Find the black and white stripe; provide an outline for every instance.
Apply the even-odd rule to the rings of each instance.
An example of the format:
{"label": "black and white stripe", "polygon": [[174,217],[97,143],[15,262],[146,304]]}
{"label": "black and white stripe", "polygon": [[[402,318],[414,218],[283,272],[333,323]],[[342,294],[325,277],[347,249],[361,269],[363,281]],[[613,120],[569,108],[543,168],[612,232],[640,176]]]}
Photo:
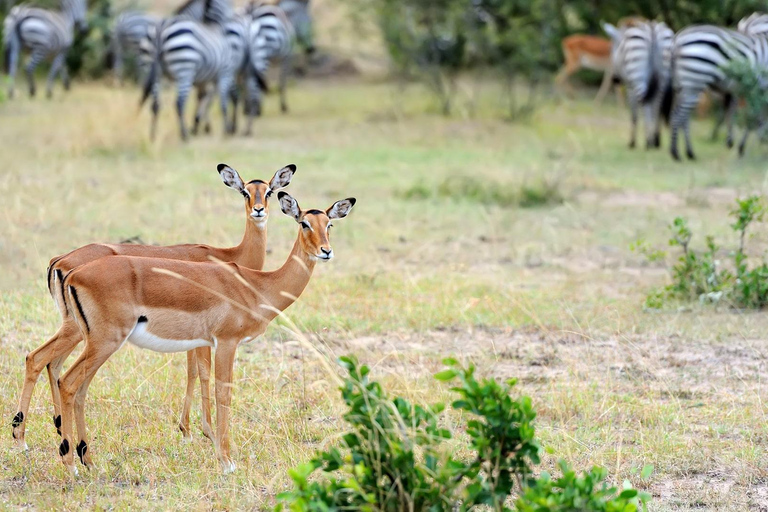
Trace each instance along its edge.
{"label": "black and white stripe", "polygon": [[295,39],[299,46],[303,48],[306,54],[310,55],[316,51],[314,43],[312,20],[310,11],[309,0],[280,0],[277,5],[282,9],[291,23],[295,33]]}
{"label": "black and white stripe", "polygon": [[[113,27],[112,38],[112,50],[114,57],[114,72],[117,79],[122,82],[124,71],[124,63],[126,55],[132,55],[136,57],[140,54],[141,41],[147,37],[149,28],[159,22],[159,18],[155,16],[142,12],[136,11],[127,11],[118,15],[115,20]],[[140,78],[144,78],[145,72],[141,72]]]}
{"label": "black and white stripe", "polygon": [[754,67],[768,67],[768,38],[750,35],[712,25],[691,26],[678,33],[675,38],[672,51],[672,84],[674,91],[674,98],[671,122],[671,155],[679,161],[677,145],[678,131],[682,128],[684,133],[688,159],[695,159],[690,138],[690,116],[698,102],[700,93],[709,88],[727,95],[732,93],[732,85],[725,74],[725,68],[733,61],[744,60]]}
{"label": "black and white stripe", "polygon": [[286,89],[287,79],[291,64],[291,57],[294,34],[293,27],[284,12],[278,7],[265,5],[256,7],[248,11],[249,19],[249,49],[250,69],[246,77],[246,85],[248,121],[246,133],[251,133],[251,128],[254,116],[259,114],[261,109],[261,94],[266,82],[265,77],[271,63],[278,61],[281,65],[279,83],[281,111],[287,113]]}
{"label": "black and white stripe", "polygon": [[67,90],[69,86],[69,78],[65,63],[66,54],[73,42],[75,25],[80,30],[85,30],[87,26],[86,17],[86,0],[61,0],[61,10],[57,11],[21,5],[12,8],[4,21],[4,39],[6,70],[10,76],[9,97],[14,95],[15,77],[22,49],[30,50],[31,55],[25,67],[30,95],[34,96],[36,89],[33,73],[38,64],[47,58],[53,57],[47,80],[47,95],[51,97],[54,78],[61,72],[63,83]]}
{"label": "black and white stripe", "polygon": [[233,17],[233,10],[231,0],[189,0],[173,12],[174,16],[186,16],[206,24],[217,24],[222,26]]}
{"label": "black and white stripe", "polygon": [[151,93],[153,100],[153,116],[150,135],[154,138],[159,107],[160,78],[163,73],[175,82],[177,90],[177,100],[176,104],[182,140],[187,140],[188,134],[184,118],[184,112],[187,99],[192,88],[196,87],[200,98],[207,97],[208,88],[212,86],[217,89],[226,126],[225,131],[231,133],[231,126],[227,118],[227,100],[232,91],[237,64],[233,58],[230,43],[221,27],[214,25],[206,25],[185,16],[168,18],[150,29],[148,38],[141,42],[142,58],[149,63],[149,72],[145,82],[141,105]]}
{"label": "black and white stripe", "polygon": [[612,62],[614,76],[619,77],[626,86],[631,115],[630,149],[635,147],[636,133],[638,117],[638,106],[643,106],[645,120],[646,148],[660,147],[660,111],[664,93],[670,79],[670,52],[675,33],[664,23],[652,21],[650,22],[635,22],[631,25],[618,28],[605,24],[604,29],[613,39]]}

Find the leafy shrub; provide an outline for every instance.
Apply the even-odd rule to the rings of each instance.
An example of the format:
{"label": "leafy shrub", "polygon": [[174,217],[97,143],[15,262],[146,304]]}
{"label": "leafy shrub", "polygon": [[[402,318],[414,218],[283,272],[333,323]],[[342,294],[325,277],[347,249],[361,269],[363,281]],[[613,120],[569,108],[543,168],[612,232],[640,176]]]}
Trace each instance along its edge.
{"label": "leafy shrub", "polygon": [[430,187],[421,181],[398,193],[404,199],[414,199],[447,198],[459,201],[470,201],[483,204],[494,204],[504,207],[521,207],[526,208],[560,204],[564,201],[564,197],[559,179],[553,178],[544,178],[531,182],[525,182],[521,184],[506,184],[496,183],[486,179],[479,179],[466,176],[459,176],[446,178],[435,187]]}
{"label": "leafy shrub", "polygon": [[[348,410],[343,416],[350,430],[341,437],[340,445],[317,453],[312,460],[290,471],[295,488],[279,495],[277,510],[308,511],[362,510],[367,511],[463,511],[482,507],[497,511],[550,511],[568,510],[633,512],[649,500],[647,495],[628,488],[619,493],[605,484],[606,472],[600,467],[578,476],[562,461],[563,477],[553,481],[546,472],[536,479],[532,467],[539,463],[540,446],[535,437],[534,421],[536,414],[528,397],[513,398],[509,395],[515,384],[514,379],[502,384],[490,379],[476,380],[473,365],[463,369],[454,359],[445,359],[447,369],[434,376],[441,381],[459,381],[452,389],[458,396],[451,406],[467,414],[466,429],[471,457],[461,459],[443,443],[453,438],[451,431],[442,427],[444,404],[421,407],[399,397],[390,398],[378,382],[368,380],[369,368],[359,365],[355,357],[341,357],[341,363],[349,372],[340,391]],[[514,492],[520,493],[514,508],[509,508]]]}
{"label": "leafy shrub", "polygon": [[[737,206],[730,214],[736,221],[730,226],[739,236],[739,248],[729,254],[730,262],[721,262],[718,258],[721,249],[710,235],[705,238],[706,250],[695,252],[690,245],[694,235],[683,217],[676,217],[670,226],[671,235],[669,247],[681,247],[682,253],[670,269],[671,283],[660,290],[653,290],[646,299],[645,306],[654,309],[662,308],[667,301],[689,301],[698,300],[704,303],[726,301],[736,308],[760,309],[768,305],[768,266],[765,261],[751,266],[745,250],[746,235],[750,225],[763,220],[765,213],[765,205],[762,196],[752,196],[737,201]],[[634,248],[645,255],[651,261],[657,261],[665,256],[664,251],[652,251],[644,243],[637,243]]]}

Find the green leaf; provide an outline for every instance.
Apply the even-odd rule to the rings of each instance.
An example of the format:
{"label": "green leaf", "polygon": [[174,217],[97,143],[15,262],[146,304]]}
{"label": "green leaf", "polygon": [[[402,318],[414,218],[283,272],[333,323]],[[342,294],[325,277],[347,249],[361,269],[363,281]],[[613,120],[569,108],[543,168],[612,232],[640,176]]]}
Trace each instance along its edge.
{"label": "green leaf", "polygon": [[454,379],[458,375],[458,371],[453,369],[448,369],[435,374],[434,378],[439,381],[448,381]]}
{"label": "green leaf", "polygon": [[654,466],[652,464],[648,464],[643,467],[643,468],[640,474],[641,478],[643,479],[647,479],[650,477],[654,470]]}

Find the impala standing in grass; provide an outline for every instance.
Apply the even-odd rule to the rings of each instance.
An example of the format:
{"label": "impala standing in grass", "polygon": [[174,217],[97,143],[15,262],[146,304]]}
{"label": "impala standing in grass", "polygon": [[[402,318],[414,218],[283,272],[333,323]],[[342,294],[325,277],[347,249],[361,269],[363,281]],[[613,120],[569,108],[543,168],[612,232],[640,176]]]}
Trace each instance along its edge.
{"label": "impala standing in grass", "polygon": [[[84,404],[90,382],[100,367],[127,341],[137,346],[160,352],[188,351],[200,347],[215,347],[216,453],[225,474],[234,471],[235,466],[230,455],[229,420],[234,365],[237,347],[263,334],[268,324],[299,297],[308,283],[317,261],[328,261],[334,256],[328,237],[332,221],[346,217],[355,203],[354,197],[338,201],[324,211],[314,209],[302,210],[296,200],[283,191],[277,195],[282,211],[298,223],[297,240],[283,267],[271,272],[257,271],[231,263],[197,263],[175,260],[121,256],[108,256],[77,268],[64,279],[66,306],[75,318],[86,343],[82,353],[60,380],[62,407],[62,440],[59,452],[66,467],[75,472],[73,448],[86,466],[92,466],[86,431]],[[72,424],[73,418],[77,424],[79,440],[75,446]]]}
{"label": "impala standing in grass", "polygon": [[[54,406],[54,424],[61,434],[61,400],[57,383],[64,361],[83,338],[72,315],[72,311],[65,306],[66,293],[63,284],[66,275],[80,266],[106,256],[122,255],[204,262],[212,257],[222,261],[234,262],[243,267],[258,270],[263,268],[266,252],[268,206],[271,195],[289,184],[296,170],[295,165],[289,165],[277,171],[269,183],[259,180],[244,183],[235,169],[220,163],[218,170],[221,178],[226,185],[238,191],[244,197],[246,222],[244,235],[240,245],[230,248],[218,248],[197,244],[188,244],[162,247],[130,244],[90,244],[64,255],[52,259],[48,271],[48,287],[62,317],[61,327],[47,342],[27,355],[24,383],[17,413],[12,422],[14,439],[21,447],[25,447],[25,429],[29,406],[35,384],[42,370],[47,368]],[[198,360],[202,364],[201,380],[203,433],[213,440],[208,399],[210,358],[210,347],[201,347],[195,352],[188,352],[188,381],[180,423],[180,428],[185,437],[189,437],[189,414],[195,381],[198,374]]]}

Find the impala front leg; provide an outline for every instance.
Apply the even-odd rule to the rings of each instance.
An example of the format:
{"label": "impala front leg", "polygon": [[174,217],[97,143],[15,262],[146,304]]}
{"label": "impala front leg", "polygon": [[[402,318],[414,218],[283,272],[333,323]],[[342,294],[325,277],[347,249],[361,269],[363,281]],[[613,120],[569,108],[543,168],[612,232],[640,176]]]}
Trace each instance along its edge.
{"label": "impala front leg", "polygon": [[223,474],[233,473],[236,468],[230,456],[229,419],[232,390],[233,369],[236,352],[237,342],[225,345],[220,342],[215,355],[215,393],[217,412],[217,427],[215,443],[218,458],[222,466]]}
{"label": "impala front leg", "polygon": [[196,354],[198,373],[200,379],[201,393],[201,417],[203,434],[212,441],[215,441],[215,435],[212,429],[212,425],[210,401],[210,386],[211,364],[211,351],[210,347],[202,347],[195,350]]}
{"label": "impala front leg", "polygon": [[187,385],[179,424],[179,428],[185,440],[191,440],[191,433],[189,427],[189,418],[194,392],[194,388],[198,375],[198,367],[197,363],[196,350],[191,350],[187,352]]}

